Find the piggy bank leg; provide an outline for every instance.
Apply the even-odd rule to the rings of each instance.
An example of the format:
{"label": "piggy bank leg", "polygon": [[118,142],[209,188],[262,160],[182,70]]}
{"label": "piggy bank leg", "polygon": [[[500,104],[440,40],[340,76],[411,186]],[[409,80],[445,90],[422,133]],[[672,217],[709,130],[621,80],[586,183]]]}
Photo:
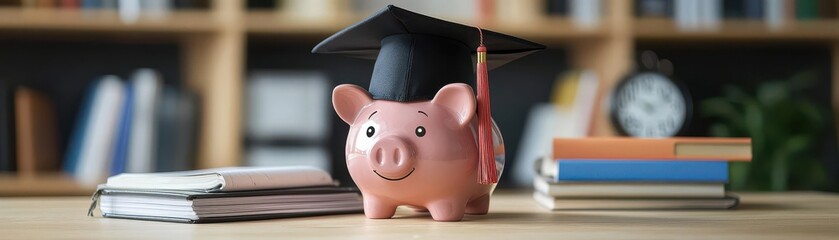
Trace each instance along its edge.
{"label": "piggy bank leg", "polygon": [[460,221],[463,217],[465,212],[466,204],[467,200],[442,200],[431,203],[427,207],[432,217],[436,221]]}
{"label": "piggy bank leg", "polygon": [[398,205],[389,201],[381,199],[375,197],[371,197],[365,196],[363,199],[364,208],[364,212],[367,217],[371,219],[384,219],[391,218],[395,213],[396,209]]}
{"label": "piggy bank leg", "polygon": [[480,215],[484,215],[487,214],[489,207],[490,200],[490,196],[491,195],[487,194],[482,196],[467,203],[467,205],[465,211],[466,214]]}

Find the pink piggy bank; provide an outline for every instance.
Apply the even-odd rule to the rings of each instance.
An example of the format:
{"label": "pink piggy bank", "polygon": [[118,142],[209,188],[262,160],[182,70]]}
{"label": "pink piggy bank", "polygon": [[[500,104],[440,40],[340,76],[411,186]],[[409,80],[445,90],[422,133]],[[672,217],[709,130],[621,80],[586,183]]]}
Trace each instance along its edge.
{"label": "pink piggy bank", "polygon": [[[484,214],[488,212],[490,196],[496,185],[485,185],[477,183],[478,165],[478,150],[476,138],[476,99],[471,87],[461,83],[453,83],[442,87],[431,101],[400,102],[383,100],[374,100],[366,90],[356,85],[346,84],[338,86],[333,90],[333,105],[340,118],[351,126],[348,136],[346,148],[347,167],[352,178],[362,192],[365,216],[372,219],[391,218],[399,205],[407,205],[419,211],[428,210],[435,221],[460,221],[465,214]],[[502,137],[493,122],[493,130],[496,168],[500,176],[504,163],[504,151]]]}

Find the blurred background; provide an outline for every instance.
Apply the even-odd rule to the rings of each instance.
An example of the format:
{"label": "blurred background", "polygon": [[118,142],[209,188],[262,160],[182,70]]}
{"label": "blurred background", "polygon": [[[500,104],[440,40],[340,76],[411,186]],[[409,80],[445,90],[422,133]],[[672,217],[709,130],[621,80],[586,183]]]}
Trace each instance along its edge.
{"label": "blurred background", "polygon": [[[610,117],[609,95],[622,78],[646,71],[659,72],[682,87],[692,107],[687,115],[689,123],[678,136],[752,137],[754,156],[752,163],[732,163],[730,189],[766,191],[801,190],[839,191],[839,163],[836,137],[839,72],[839,5],[835,0],[347,0],[0,0],[0,195],[88,195],[103,178],[116,173],[182,170],[231,166],[311,165],[329,170],[343,184],[352,185],[344,163],[344,145],[349,127],[337,118],[331,106],[331,88],[347,82],[367,87],[373,66],[372,61],[309,53],[318,42],[389,4],[468,25],[475,25],[548,45],[548,49],[491,71],[493,114],[505,138],[507,166],[500,184],[504,188],[530,187],[538,159],[549,151],[551,137],[620,136]],[[79,176],[93,171],[103,176]],[[647,63],[642,56],[655,56]]]}

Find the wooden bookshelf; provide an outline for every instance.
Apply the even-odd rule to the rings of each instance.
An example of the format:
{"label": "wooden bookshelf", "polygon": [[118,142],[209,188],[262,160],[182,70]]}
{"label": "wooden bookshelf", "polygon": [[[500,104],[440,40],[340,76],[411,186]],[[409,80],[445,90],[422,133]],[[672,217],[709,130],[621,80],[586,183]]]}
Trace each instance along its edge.
{"label": "wooden bookshelf", "polygon": [[254,10],[248,12],[245,16],[245,28],[247,33],[257,35],[280,36],[300,36],[304,35],[323,36],[328,36],[362,19],[364,16],[344,15],[333,16],[327,19],[314,19],[304,18],[304,19],[278,11],[268,10]]}
{"label": "wooden bookshelf", "polygon": [[[357,22],[367,16],[353,15],[335,16],[328,19],[305,19],[301,20],[283,13],[272,11],[252,11],[245,14],[247,34],[264,37],[297,37],[314,36],[325,37],[331,35],[340,30]],[[589,28],[582,28],[575,25],[572,20],[562,17],[546,17],[525,22],[506,22],[499,19],[479,25],[483,28],[513,35],[553,46],[581,40],[599,39],[606,37],[610,32],[603,27]],[[476,26],[475,21],[464,19],[459,21],[455,19],[453,21]]]}
{"label": "wooden bookshelf", "polygon": [[725,20],[720,23],[719,27],[711,29],[700,29],[693,31],[680,31],[673,20],[667,19],[635,19],[633,28],[635,38],[642,40],[692,41],[705,41],[712,40],[735,41],[799,41],[803,40],[822,41],[839,40],[839,19],[801,21],[789,23],[775,28],[768,26],[764,21],[754,20]]}
{"label": "wooden bookshelf", "polygon": [[31,31],[37,31],[96,32],[121,33],[130,32],[153,33],[167,33],[182,34],[214,32],[218,30],[218,23],[208,11],[176,11],[163,14],[141,14],[133,21],[123,21],[117,11],[107,10],[83,10],[61,9],[26,9],[5,7],[0,9],[0,31],[22,30]]}
{"label": "wooden bookshelf", "polygon": [[[324,19],[303,18],[272,10],[249,11],[244,8],[244,0],[212,0],[210,9],[201,11],[174,11],[164,15],[141,14],[134,22],[124,22],[115,11],[90,11],[43,9],[0,8],[0,37],[25,37],[32,33],[41,33],[63,36],[131,36],[160,35],[175,39],[182,52],[182,69],[185,85],[199,94],[203,106],[198,141],[198,165],[203,168],[239,165],[242,154],[241,112],[245,65],[246,44],[250,38],[276,39],[276,44],[284,44],[285,40],[304,41],[313,43],[367,16],[347,10]],[[744,41],[757,42],[814,42],[832,47],[833,103],[835,112],[839,112],[839,38],[839,23],[838,19],[793,22],[776,29],[767,27],[762,21],[724,20],[717,29],[696,31],[680,31],[672,20],[634,18],[632,1],[620,0],[604,0],[604,14],[599,26],[592,28],[580,28],[570,18],[539,16],[520,21],[505,19],[490,19],[479,24],[484,28],[519,36],[555,47],[566,48],[569,53],[569,61],[573,67],[590,69],[597,73],[601,81],[598,99],[603,99],[632,63],[636,42],[651,41],[684,42]],[[6,174],[0,176],[0,195],[89,194],[93,188],[75,185],[71,179],[58,175],[48,175],[25,179]],[[614,134],[605,111],[596,111],[593,134],[601,136]],[[457,22],[475,24],[471,19],[452,19]],[[534,1],[520,1],[532,5]]]}

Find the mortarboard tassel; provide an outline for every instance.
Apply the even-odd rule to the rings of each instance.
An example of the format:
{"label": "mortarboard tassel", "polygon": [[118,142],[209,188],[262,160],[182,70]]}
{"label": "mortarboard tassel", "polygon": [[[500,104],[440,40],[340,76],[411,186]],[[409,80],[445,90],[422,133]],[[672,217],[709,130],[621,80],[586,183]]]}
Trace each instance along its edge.
{"label": "mortarboard tassel", "polygon": [[480,37],[480,43],[477,49],[477,66],[476,70],[477,74],[477,104],[478,126],[479,161],[478,182],[481,184],[490,184],[497,183],[497,171],[495,161],[495,154],[493,141],[492,124],[489,94],[488,72],[486,60],[486,54],[487,50],[483,43],[483,36],[481,28],[477,26]]}

